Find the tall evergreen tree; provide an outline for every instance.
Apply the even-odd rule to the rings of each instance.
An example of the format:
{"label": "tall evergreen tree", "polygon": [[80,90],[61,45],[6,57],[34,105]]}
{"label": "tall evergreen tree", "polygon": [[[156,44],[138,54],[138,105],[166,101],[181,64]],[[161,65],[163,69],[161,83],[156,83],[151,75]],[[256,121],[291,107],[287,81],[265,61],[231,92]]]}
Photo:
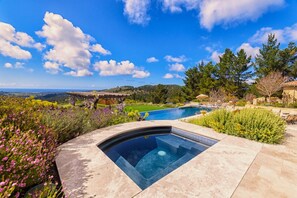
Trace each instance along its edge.
{"label": "tall evergreen tree", "polygon": [[246,52],[242,49],[237,53],[235,60],[233,71],[234,78],[234,82],[236,86],[237,90],[235,95],[240,98],[243,97],[248,87],[247,80],[251,78],[252,76],[251,65],[252,67],[251,60],[251,56],[247,56]]}
{"label": "tall evergreen tree", "polygon": [[280,51],[279,55],[280,63],[283,67],[282,73],[285,77],[286,76],[296,79],[294,78],[297,78],[297,47],[295,43],[294,42],[290,42],[288,45],[288,47]]}
{"label": "tall evergreen tree", "polygon": [[[183,88],[183,92],[185,93],[185,96],[187,100],[192,100],[199,94],[200,90],[199,85],[201,81],[201,74],[199,71],[199,66],[194,66],[196,67],[189,68],[185,73],[185,79],[183,80],[185,85]],[[200,65],[204,65],[203,61]]]}
{"label": "tall evergreen tree", "polygon": [[209,94],[211,90],[215,88],[216,84],[216,81],[214,77],[215,69],[215,67],[212,62],[210,62],[205,65],[203,64],[199,64],[198,67],[200,74],[200,83],[198,87],[199,87],[199,94]]}
{"label": "tall evergreen tree", "polygon": [[217,79],[218,85],[222,87],[226,92],[233,95],[236,94],[236,86],[234,82],[235,80],[235,73],[234,69],[235,67],[236,57],[232,51],[230,49],[226,48],[224,53],[220,58],[219,64],[218,62],[216,65],[216,71],[215,75]]}
{"label": "tall evergreen tree", "polygon": [[269,34],[268,38],[267,43],[263,44],[262,47],[259,52],[255,59],[255,67],[256,73],[258,77],[262,77],[267,75],[272,72],[277,71],[283,71],[283,65],[279,59],[280,48],[280,44],[274,34]]}

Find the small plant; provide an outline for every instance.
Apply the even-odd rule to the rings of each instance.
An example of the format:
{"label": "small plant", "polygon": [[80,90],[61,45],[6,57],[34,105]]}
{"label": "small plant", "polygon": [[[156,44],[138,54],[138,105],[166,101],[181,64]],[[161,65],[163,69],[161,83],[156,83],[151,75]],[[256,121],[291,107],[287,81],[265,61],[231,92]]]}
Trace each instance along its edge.
{"label": "small plant", "polygon": [[285,122],[277,115],[270,111],[262,109],[247,109],[239,110],[232,112],[224,109],[220,109],[212,112],[202,117],[190,120],[189,122],[195,124],[203,126],[212,128],[218,132],[241,137],[261,142],[275,144],[280,143],[284,137],[285,126]]}
{"label": "small plant", "polygon": [[200,112],[203,116],[207,114],[207,111],[205,110],[201,110]]}

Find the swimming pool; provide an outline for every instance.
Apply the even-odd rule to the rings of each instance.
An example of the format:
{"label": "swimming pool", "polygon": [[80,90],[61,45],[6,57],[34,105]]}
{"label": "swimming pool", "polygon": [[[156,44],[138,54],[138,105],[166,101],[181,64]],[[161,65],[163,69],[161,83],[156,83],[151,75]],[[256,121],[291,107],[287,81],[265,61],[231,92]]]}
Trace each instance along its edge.
{"label": "swimming pool", "polygon": [[[145,119],[148,120],[173,120],[182,118],[192,116],[196,114],[200,114],[201,109],[202,110],[211,111],[211,109],[210,108],[198,107],[184,107],[182,108],[175,108],[160,110],[153,111],[149,111],[149,116]],[[144,112],[140,113],[143,115],[146,113]]]}
{"label": "swimming pool", "polygon": [[201,136],[170,127],[151,127],[149,128],[141,129],[125,133],[112,138],[100,144],[99,147],[108,157],[132,179],[141,189],[144,189],[179,167],[193,158],[217,142],[218,141],[202,136]]}

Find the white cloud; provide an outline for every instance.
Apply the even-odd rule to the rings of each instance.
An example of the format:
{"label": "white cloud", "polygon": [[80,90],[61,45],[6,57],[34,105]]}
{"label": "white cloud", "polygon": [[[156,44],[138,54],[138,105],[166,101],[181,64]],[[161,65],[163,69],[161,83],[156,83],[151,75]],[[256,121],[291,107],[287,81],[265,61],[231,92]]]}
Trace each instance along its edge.
{"label": "white cloud", "polygon": [[91,46],[90,51],[95,52],[97,52],[103,55],[111,55],[111,52],[103,48],[102,45],[98,44],[95,44]]}
{"label": "white cloud", "polygon": [[198,9],[198,8],[200,1],[198,0],[160,0],[162,1],[163,9],[164,11],[168,10],[173,13],[178,13],[183,11],[183,7],[184,8],[187,10]]}
{"label": "white cloud", "polygon": [[255,43],[261,44],[267,42],[268,36],[270,34],[275,34],[275,35],[278,40],[278,42],[285,43],[292,41],[297,41],[297,22],[296,24],[286,27],[282,29],[274,29],[271,27],[264,27],[257,31],[249,40],[250,42]]}
{"label": "white cloud", "polygon": [[220,61],[220,56],[221,56],[224,54],[217,51],[213,51],[210,58],[212,58],[210,59],[217,63],[221,62]]}
{"label": "white cloud", "polygon": [[132,23],[144,25],[148,23],[150,20],[148,13],[147,14],[150,4],[150,0],[123,0],[124,4],[124,14],[128,16],[129,21]]}
{"label": "white cloud", "polygon": [[87,69],[81,69],[81,70],[66,72],[65,75],[68,75],[76,77],[77,77],[92,76],[94,74]]}
{"label": "white cloud", "polygon": [[168,79],[177,78],[181,79],[183,77],[178,74],[176,74],[166,73],[163,77],[163,78]]}
{"label": "white cloud", "polygon": [[32,56],[30,52],[22,49],[19,46],[11,44],[11,43],[7,41],[2,38],[0,38],[0,54],[3,54],[1,55],[6,56],[17,59],[30,59]]}
{"label": "white cloud", "polygon": [[174,57],[170,55],[167,55],[163,58],[168,62],[173,62],[178,63],[185,62],[187,60],[185,56],[183,55],[178,57]]}
{"label": "white cloud", "polygon": [[10,63],[5,63],[4,66],[6,68],[13,68],[13,65]]}
{"label": "white cloud", "polygon": [[209,46],[205,47],[205,49],[206,51],[211,53],[212,51],[213,53],[213,49],[210,47]]}
{"label": "white cloud", "polygon": [[185,68],[183,64],[179,63],[175,63],[170,65],[168,66],[170,66],[169,70],[171,71],[175,71],[180,72],[185,71]]}
{"label": "white cloud", "polygon": [[147,58],[146,62],[151,63],[157,62],[160,61],[156,58],[154,57],[151,57]]}
{"label": "white cloud", "polygon": [[171,79],[175,77],[171,74],[169,73],[166,74],[162,77],[166,79]]}
{"label": "white cloud", "polygon": [[183,79],[181,78],[183,77],[178,74],[174,74],[175,78],[176,78]]}
{"label": "white cloud", "polygon": [[10,63],[5,63],[4,66],[5,68],[14,69],[23,69],[24,67],[24,63],[20,62],[16,62],[15,64],[14,62],[14,65]]}
{"label": "white cloud", "polygon": [[45,24],[42,28],[42,31],[35,32],[37,35],[46,39],[47,44],[52,47],[45,53],[44,58],[46,61],[44,65],[48,72],[53,73],[57,73],[61,70],[61,66],[72,70],[66,74],[68,75],[77,76],[82,76],[84,75],[89,76],[92,72],[89,71],[89,67],[91,62],[91,58],[92,56],[91,51],[100,53],[106,55],[111,53],[109,51],[104,49],[101,45],[97,44],[90,45],[90,42],[94,40],[91,36],[84,33],[79,27],[75,27],[71,22],[65,19],[60,15],[48,12],[45,13],[44,20]]}
{"label": "white cloud", "polygon": [[[255,21],[265,13],[271,9],[281,7],[285,4],[285,0],[217,0],[157,0],[162,3],[162,8],[164,12],[168,11],[172,13],[179,13],[184,10],[189,11],[195,11],[199,17],[200,22],[201,26],[209,30],[210,30],[216,25],[227,25],[234,24],[246,21]],[[147,24],[150,19],[148,12],[150,5],[151,0],[121,0],[125,3],[124,14],[128,16],[130,22],[138,24]]]}
{"label": "white cloud", "polygon": [[54,62],[46,61],[43,66],[46,70],[47,72],[52,74],[56,74],[60,71],[62,70],[59,68],[59,64]]}
{"label": "white cloud", "polygon": [[0,53],[4,56],[6,56],[17,59],[30,59],[32,56],[30,52],[21,48],[21,47],[34,48],[39,49],[37,50],[42,50],[45,46],[40,43],[35,42],[33,38],[27,34],[23,32],[17,32],[13,26],[7,23],[0,22]]}
{"label": "white cloud", "polygon": [[236,50],[239,51],[242,49],[248,54],[246,55],[253,57],[251,58],[255,58],[258,53],[259,55],[259,49],[261,48],[257,47],[253,47],[248,43],[244,43]]}
{"label": "white cloud", "polygon": [[264,13],[268,10],[273,7],[279,7],[284,5],[285,1],[283,0],[240,0],[236,1],[232,0],[202,0],[200,7],[200,22],[201,26],[207,28],[205,29],[211,30],[215,25],[220,24],[224,24],[224,25],[232,23],[236,23],[244,21],[252,20],[253,21],[257,19]]}
{"label": "white cloud", "polygon": [[116,62],[115,60],[111,60],[109,61],[100,61],[95,63],[94,65],[94,69],[97,71],[99,71],[99,75],[102,76],[107,76],[126,75],[132,75],[133,78],[144,78],[149,76],[150,74],[149,72],[145,71],[142,69],[137,68],[133,63],[127,60],[126,61]]}
{"label": "white cloud", "polygon": [[138,70],[134,70],[132,77],[135,78],[145,78],[150,76],[150,73],[146,71]]}
{"label": "white cloud", "polygon": [[18,62],[16,62],[15,65],[14,65],[16,69],[20,69],[24,68],[24,63]]}

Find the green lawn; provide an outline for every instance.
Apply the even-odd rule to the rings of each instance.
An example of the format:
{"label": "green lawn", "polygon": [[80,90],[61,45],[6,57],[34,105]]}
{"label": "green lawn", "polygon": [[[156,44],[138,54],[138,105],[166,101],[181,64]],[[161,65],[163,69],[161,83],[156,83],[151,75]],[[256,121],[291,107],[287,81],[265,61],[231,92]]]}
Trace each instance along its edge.
{"label": "green lawn", "polygon": [[127,106],[126,104],[125,110],[129,109],[138,110],[139,112],[143,112],[155,110],[159,110],[168,108],[170,107],[166,107],[161,105],[145,104],[128,104]]}

